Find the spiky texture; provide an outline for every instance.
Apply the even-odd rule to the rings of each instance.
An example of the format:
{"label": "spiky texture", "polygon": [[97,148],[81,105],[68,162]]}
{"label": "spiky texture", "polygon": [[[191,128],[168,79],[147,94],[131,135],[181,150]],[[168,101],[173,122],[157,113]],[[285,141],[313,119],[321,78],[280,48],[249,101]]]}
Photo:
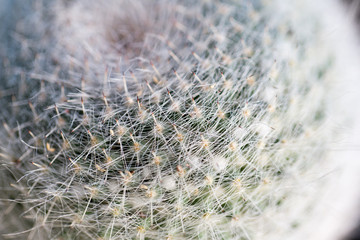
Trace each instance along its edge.
{"label": "spiky texture", "polygon": [[329,101],[326,93],[330,85],[331,53],[327,52],[319,38],[321,28],[315,18],[300,17],[302,24],[294,23],[289,16],[278,11],[275,4],[257,1],[101,1],[66,1],[52,1],[49,8],[37,5],[36,11],[20,21],[15,33],[19,48],[3,49],[7,56],[1,65],[2,80],[10,90],[4,90],[2,116],[4,127],[1,140],[1,160],[5,190],[10,181],[16,190],[9,190],[8,200],[13,200],[17,209],[22,208],[22,215],[34,223],[33,227],[23,233],[6,234],[8,238],[23,234],[54,239],[269,239],[275,235],[279,240],[296,230],[311,209],[317,196],[309,183],[322,174],[312,171],[324,161],[327,138],[331,132],[325,125]]}

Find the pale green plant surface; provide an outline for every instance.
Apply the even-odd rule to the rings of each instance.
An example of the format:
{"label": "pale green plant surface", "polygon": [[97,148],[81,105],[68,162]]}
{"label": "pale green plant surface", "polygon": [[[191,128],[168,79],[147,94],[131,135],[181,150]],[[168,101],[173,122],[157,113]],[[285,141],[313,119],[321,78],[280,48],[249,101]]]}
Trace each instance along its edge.
{"label": "pale green plant surface", "polygon": [[104,1],[53,1],[47,6],[35,5],[35,13],[20,21],[14,34],[21,48],[6,49],[1,76],[5,84],[2,101],[1,119],[4,127],[1,138],[2,187],[9,192],[3,201],[9,209],[22,209],[20,219],[27,219],[24,225],[33,223],[29,230],[18,233],[6,233],[4,237],[15,238],[20,237],[51,239],[270,239],[276,236],[282,239],[301,228],[302,223],[313,207],[322,181],[318,179],[324,173],[318,170],[326,160],[326,152],[333,130],[327,123],[331,99],[328,93],[332,83],[333,55],[321,40],[321,25],[316,18],[299,17],[296,21],[271,3],[264,1]]}

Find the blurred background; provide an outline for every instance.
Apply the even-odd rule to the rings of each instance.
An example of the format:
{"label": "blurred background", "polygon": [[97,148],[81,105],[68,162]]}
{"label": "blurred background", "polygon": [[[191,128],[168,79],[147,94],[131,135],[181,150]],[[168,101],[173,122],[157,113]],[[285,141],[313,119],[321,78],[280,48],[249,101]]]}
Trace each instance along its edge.
{"label": "blurred background", "polygon": [[[349,17],[353,18],[353,20],[355,23],[357,27],[358,28],[354,30],[356,31],[357,30],[358,31],[359,39],[359,45],[360,43],[360,0],[342,0],[342,1],[344,4],[347,11],[348,11]],[[359,216],[358,225],[344,240],[360,240],[360,218]],[[359,210],[360,208],[360,207],[358,208]]]}

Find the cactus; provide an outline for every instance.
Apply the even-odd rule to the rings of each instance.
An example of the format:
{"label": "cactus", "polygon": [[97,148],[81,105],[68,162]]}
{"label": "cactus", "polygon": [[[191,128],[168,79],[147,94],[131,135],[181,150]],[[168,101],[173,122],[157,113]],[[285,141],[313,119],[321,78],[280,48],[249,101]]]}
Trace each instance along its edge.
{"label": "cactus", "polygon": [[2,49],[3,55],[7,55],[1,66],[3,89],[1,117],[3,127],[0,143],[1,148],[2,184],[4,191],[3,204],[14,209],[22,214],[18,216],[19,225],[33,226],[3,236],[43,239],[272,239],[282,239],[299,230],[315,204],[322,181],[309,187],[309,183],[322,174],[318,169],[326,160],[327,139],[332,133],[332,129],[327,127],[327,112],[331,102],[328,92],[331,86],[331,74],[334,58],[321,40],[321,25],[315,17],[308,21],[302,16],[303,25],[299,25],[278,9],[276,4],[264,1],[145,1],[50,1],[48,6],[41,6],[35,1],[36,10],[23,19],[14,31],[17,40],[16,47]]}

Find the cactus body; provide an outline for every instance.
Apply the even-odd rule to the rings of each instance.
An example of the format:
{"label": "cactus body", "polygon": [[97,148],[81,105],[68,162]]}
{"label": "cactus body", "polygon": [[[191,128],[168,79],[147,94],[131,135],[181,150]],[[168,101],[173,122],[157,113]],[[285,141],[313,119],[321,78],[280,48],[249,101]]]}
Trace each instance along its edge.
{"label": "cactus body", "polygon": [[[52,1],[49,8],[38,6],[36,13],[28,16],[36,23],[35,33],[28,31],[27,22],[21,21],[18,44],[20,46],[2,66],[2,80],[11,91],[0,100],[9,106],[2,110],[1,118],[4,122],[1,143],[1,161],[5,175],[3,186],[16,179],[12,186],[18,190],[9,190],[9,197],[22,207],[25,216],[33,223],[33,228],[23,233],[47,239],[270,239],[276,235],[279,240],[297,230],[311,210],[318,191],[317,184],[308,185],[321,174],[313,170],[320,168],[326,158],[327,138],[333,133],[326,125],[328,108],[331,101],[326,93],[331,85],[331,71],[333,57],[320,39],[321,27],[315,18],[303,23],[306,29],[299,28],[286,14],[275,15],[276,4],[258,1],[117,1],[113,0],[104,2],[78,0],[65,3]],[[293,199],[302,204],[293,205]]]}

